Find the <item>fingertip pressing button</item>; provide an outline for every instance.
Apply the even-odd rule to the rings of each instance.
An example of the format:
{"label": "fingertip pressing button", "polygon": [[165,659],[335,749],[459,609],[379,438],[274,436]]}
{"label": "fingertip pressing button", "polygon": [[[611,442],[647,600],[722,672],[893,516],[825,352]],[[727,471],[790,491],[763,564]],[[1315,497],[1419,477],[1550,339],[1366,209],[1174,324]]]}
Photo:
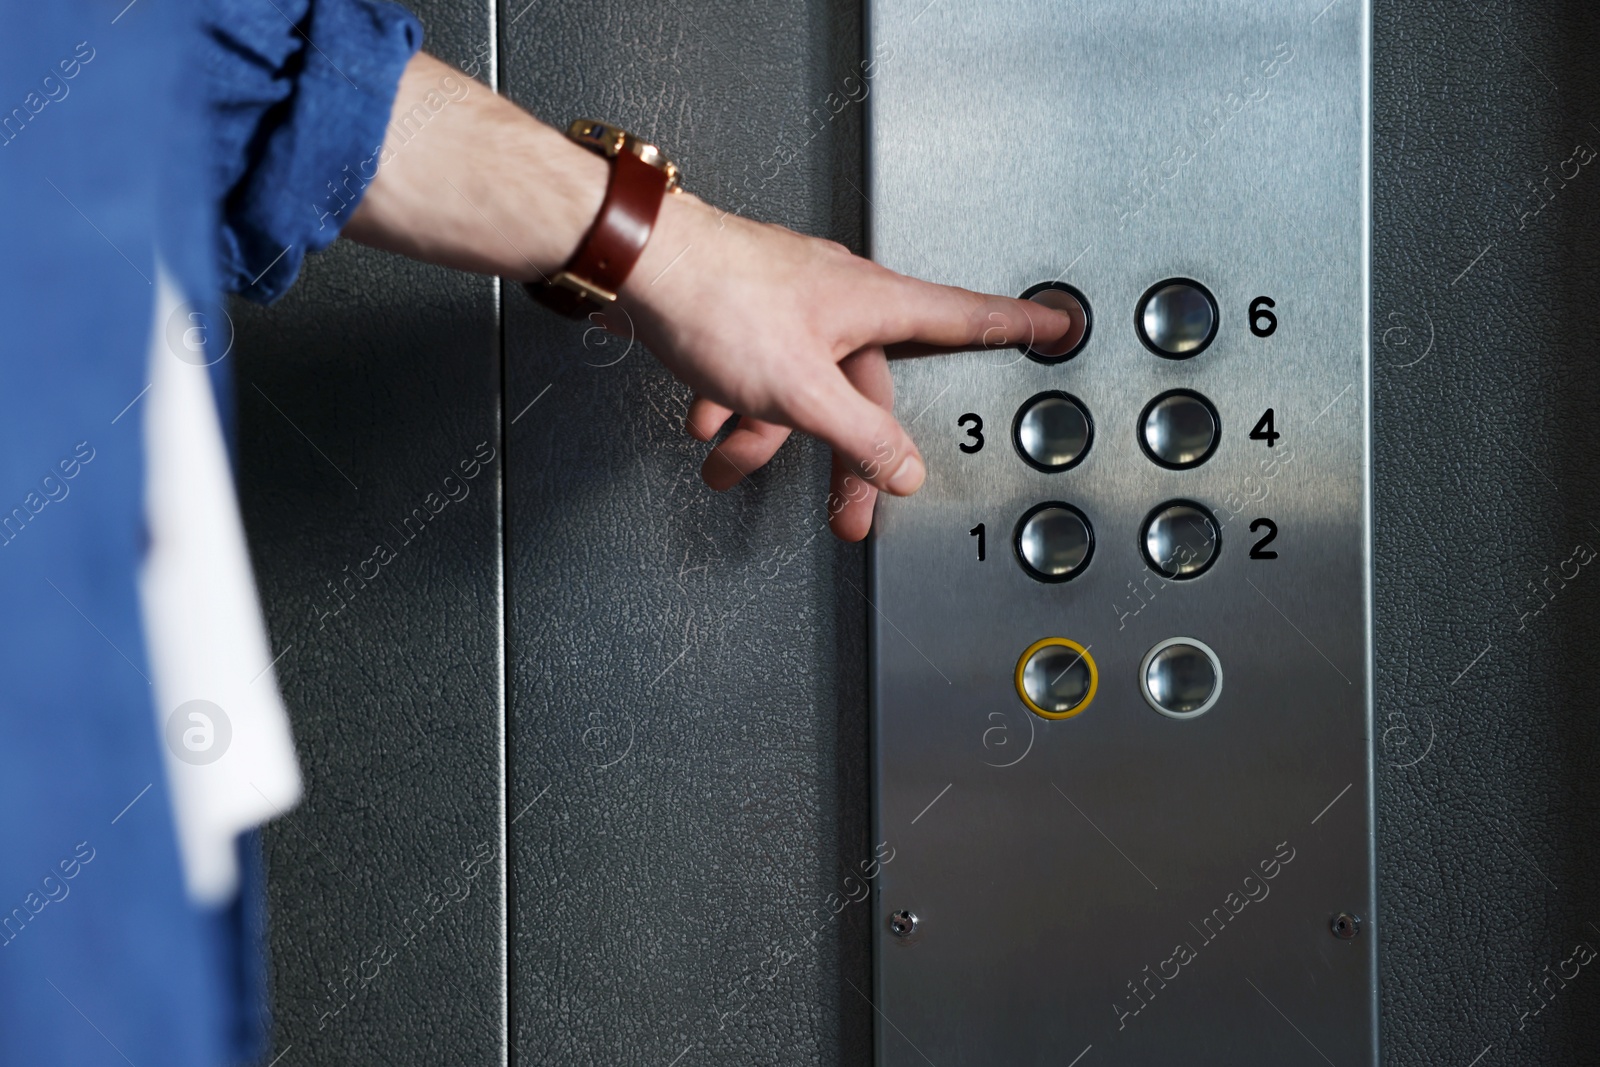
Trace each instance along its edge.
{"label": "fingertip pressing button", "polygon": [[1215,335],[1218,317],[1217,305],[1210,292],[1198,283],[1187,279],[1171,279],[1154,285],[1141,299],[1136,315],[1137,331],[1142,342],[1157,354],[1169,359],[1186,359],[1198,354],[1209,344]]}
{"label": "fingertip pressing button", "polygon": [[1040,362],[1051,363],[1062,362],[1077,354],[1087,342],[1092,324],[1092,315],[1089,304],[1083,294],[1071,286],[1060,282],[1045,282],[1033,286],[1024,291],[1021,297],[1057,311],[1065,312],[1072,319],[1072,325],[1067,334],[1056,341],[1047,343],[1035,341],[1021,348],[1028,356]]}
{"label": "fingertip pressing button", "polygon": [[1213,650],[1203,642],[1187,637],[1178,637],[1165,640],[1152,647],[1142,660],[1140,668],[1140,688],[1146,702],[1156,711],[1171,718],[1188,719],[1196,717],[1211,709],[1220,697],[1223,677],[1220,661]]}

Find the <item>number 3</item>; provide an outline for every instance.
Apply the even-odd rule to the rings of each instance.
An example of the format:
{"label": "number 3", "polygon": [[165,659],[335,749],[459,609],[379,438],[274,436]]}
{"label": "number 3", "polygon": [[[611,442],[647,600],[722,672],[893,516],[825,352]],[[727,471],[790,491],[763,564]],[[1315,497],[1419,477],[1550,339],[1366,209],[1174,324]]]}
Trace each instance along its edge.
{"label": "number 3", "polygon": [[968,412],[960,416],[958,420],[958,426],[967,428],[967,435],[972,439],[972,443],[961,442],[958,447],[965,453],[970,454],[979,452],[984,447],[983,420],[978,414]]}

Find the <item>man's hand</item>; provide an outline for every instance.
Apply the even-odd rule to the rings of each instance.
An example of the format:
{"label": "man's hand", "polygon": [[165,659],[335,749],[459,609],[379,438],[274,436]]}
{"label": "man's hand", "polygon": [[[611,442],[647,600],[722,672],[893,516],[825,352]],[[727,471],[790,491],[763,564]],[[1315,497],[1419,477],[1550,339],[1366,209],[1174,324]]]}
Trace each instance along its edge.
{"label": "man's hand", "polygon": [[648,348],[696,393],[685,429],[699,440],[710,441],[735,413],[739,422],[706,459],[701,476],[714,489],[725,490],[771,459],[793,429],[818,437],[833,448],[833,466],[828,505],[833,533],[851,542],[867,535],[877,491],[908,496],[922,485],[926,467],[910,436],[891,414],[892,388],[884,347],[908,341],[949,348],[1053,342],[1073,328],[1070,317],[1037,304],[917,281],[851,254],[844,246],[718,212],[690,195],[669,196],[646,250],[621,293],[621,302]]}
{"label": "man's hand", "polygon": [[[891,386],[884,346],[907,342],[946,348],[1052,343],[1073,328],[1070,317],[1033,303],[915,281],[853,255],[840,245],[718,212],[690,194],[669,195],[645,251],[620,293],[619,303],[650,350],[696,393],[686,429],[699,440],[711,441],[735,412],[740,422],[710,453],[701,474],[712,488],[725,490],[768,461],[794,428],[818,437],[834,449],[829,522],[838,537],[857,541],[867,534],[877,491],[909,495],[923,482],[926,467],[909,436],[891,414]],[[604,161],[447,65],[419,53],[402,76],[393,113],[427,120],[391,123],[378,170],[344,233],[356,240],[432,262],[528,281],[547,279],[569,258],[598,211],[610,170]]]}

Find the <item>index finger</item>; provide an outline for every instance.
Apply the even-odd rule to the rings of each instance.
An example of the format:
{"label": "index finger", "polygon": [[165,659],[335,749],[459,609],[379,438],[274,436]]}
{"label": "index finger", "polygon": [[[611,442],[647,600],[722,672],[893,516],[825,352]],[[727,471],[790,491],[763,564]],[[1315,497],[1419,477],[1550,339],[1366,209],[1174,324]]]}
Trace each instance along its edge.
{"label": "index finger", "polygon": [[1070,300],[1052,308],[1038,301],[977,293],[966,289],[899,276],[883,298],[875,341],[885,344],[916,342],[940,348],[998,348],[1018,345],[1049,351],[1070,349],[1087,329],[1087,318],[1081,304]]}

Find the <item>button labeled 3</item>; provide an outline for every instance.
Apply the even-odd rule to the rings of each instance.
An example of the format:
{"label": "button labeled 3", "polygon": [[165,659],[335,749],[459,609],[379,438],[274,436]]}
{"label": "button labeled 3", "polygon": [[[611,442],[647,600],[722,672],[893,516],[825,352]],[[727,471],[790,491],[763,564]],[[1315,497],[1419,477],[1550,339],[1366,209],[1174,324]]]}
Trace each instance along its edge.
{"label": "button labeled 3", "polygon": [[1087,410],[1078,399],[1064,392],[1053,390],[1040,393],[1029,399],[1018,412],[1013,427],[1013,439],[1018,452],[1029,465],[1049,473],[1065,471],[1077,465],[1088,452],[1093,439],[1093,427]]}

